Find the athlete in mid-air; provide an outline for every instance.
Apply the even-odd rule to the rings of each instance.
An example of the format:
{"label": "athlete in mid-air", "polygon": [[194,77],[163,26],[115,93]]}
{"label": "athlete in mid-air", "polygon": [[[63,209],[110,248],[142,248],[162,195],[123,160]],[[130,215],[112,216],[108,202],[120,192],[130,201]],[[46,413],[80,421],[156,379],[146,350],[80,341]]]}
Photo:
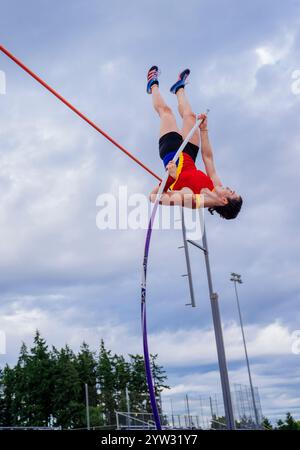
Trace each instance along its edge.
{"label": "athlete in mid-air", "polygon": [[[191,208],[207,207],[212,214],[215,210],[222,217],[226,219],[234,219],[238,214],[242,205],[242,197],[228,187],[224,187],[215,169],[213,154],[208,135],[207,124],[207,117],[204,113],[197,117],[202,120],[199,127],[190,139],[176,164],[171,162],[176,152],[194,125],[196,120],[196,115],[192,110],[184,89],[191,70],[187,69],[180,73],[178,81],[169,90],[177,96],[179,113],[183,120],[182,130],[178,129],[175,117],[171,109],[165,102],[159,90],[159,83],[158,79],[159,71],[157,66],[153,66],[148,70],[147,81],[147,92],[152,95],[153,105],[160,118],[160,129],[159,150],[160,156],[169,175],[164,191],[160,199],[160,203],[166,205],[181,205]],[[199,149],[201,141],[201,153],[206,173],[197,169],[195,162]],[[160,186],[156,186],[149,196],[154,203]]]}

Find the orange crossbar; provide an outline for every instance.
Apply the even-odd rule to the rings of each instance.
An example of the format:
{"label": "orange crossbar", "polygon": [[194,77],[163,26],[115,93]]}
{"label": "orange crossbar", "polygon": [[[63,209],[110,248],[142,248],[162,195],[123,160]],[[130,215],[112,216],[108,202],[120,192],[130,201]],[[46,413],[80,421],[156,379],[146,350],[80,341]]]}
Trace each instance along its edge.
{"label": "orange crossbar", "polygon": [[134,161],[144,169],[158,180],[161,181],[161,178],[157,175],[150,169],[115,140],[100,128],[92,121],[86,116],[82,113],[69,102],[50,86],[32,71],[26,66],[3,46],[0,44],[0,50],[25,71],[38,82],[68,107],[86,122],[101,134],[113,144]]}

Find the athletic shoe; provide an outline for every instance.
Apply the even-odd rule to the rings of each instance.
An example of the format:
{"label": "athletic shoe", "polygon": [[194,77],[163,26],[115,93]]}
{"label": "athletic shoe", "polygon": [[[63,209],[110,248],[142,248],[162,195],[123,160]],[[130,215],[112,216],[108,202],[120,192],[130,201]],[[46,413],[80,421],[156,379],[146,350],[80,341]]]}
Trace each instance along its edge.
{"label": "athletic shoe", "polygon": [[184,71],[179,74],[179,78],[177,82],[173,84],[171,88],[170,89],[171,92],[175,94],[177,93],[178,89],[183,88],[185,87],[186,81],[190,73],[190,71],[189,69],[185,69]]}
{"label": "athletic shoe", "polygon": [[159,86],[158,78],[159,74],[159,70],[157,66],[152,66],[149,70],[147,76],[147,93],[150,94],[151,94],[151,89],[154,84],[158,85]]}

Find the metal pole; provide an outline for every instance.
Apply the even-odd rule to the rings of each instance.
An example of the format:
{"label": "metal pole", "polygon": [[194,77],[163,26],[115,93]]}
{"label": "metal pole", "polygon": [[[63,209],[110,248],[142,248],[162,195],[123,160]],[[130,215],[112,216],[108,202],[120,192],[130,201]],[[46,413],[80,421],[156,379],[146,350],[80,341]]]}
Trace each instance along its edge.
{"label": "metal pole", "polygon": [[200,402],[200,408],[201,420],[203,424],[204,425],[205,425],[204,422],[204,417],[203,408],[201,394],[199,398]]}
{"label": "metal pole", "polygon": [[88,384],[85,383],[85,391],[86,407],[86,417],[87,425],[87,429],[90,430],[90,421],[89,404],[88,388]]}
{"label": "metal pole", "polygon": [[218,299],[218,294],[213,291],[213,287],[210,266],[206,233],[205,224],[203,224],[203,233],[202,242],[205,249],[204,253],[207,275],[211,305],[213,320],[216,343],[221,381],[224,405],[226,422],[228,429],[235,429],[235,423],[231,395],[225,351],[222,328],[219,308]]}
{"label": "metal pole", "polygon": [[236,295],[236,299],[239,317],[240,324],[242,335],[244,348],[247,367],[248,373],[251,392],[252,399],[256,423],[259,428],[260,426],[259,419],[257,410],[256,405],[253,385],[250,367],[245,336],[244,331],[242,316],[240,306],[237,288],[236,284],[238,283],[242,284],[241,275],[235,273],[231,273],[231,278],[230,280],[234,282],[235,291]]}
{"label": "metal pole", "polygon": [[189,284],[191,303],[186,305],[192,305],[190,306],[195,307],[196,305],[194,292],[192,276],[190,260],[189,255],[188,242],[186,236],[186,231],[184,215],[184,209],[185,208],[181,207],[182,228],[183,238],[184,248],[186,261],[187,269],[187,273]]}
{"label": "metal pole", "polygon": [[125,390],[126,399],[127,411],[127,422],[126,420],[128,428],[130,427],[130,403],[128,387],[126,385]]}
{"label": "metal pole", "polygon": [[189,403],[188,394],[186,394],[186,404],[187,410],[188,420],[189,426],[191,429],[191,419],[190,412]]}
{"label": "metal pole", "polygon": [[[203,222],[202,246],[192,240],[187,240],[183,233],[185,246],[189,243],[202,250],[204,254],[207,276],[213,321],[216,343],[221,381],[225,414],[227,429],[235,429],[235,423],[233,411],[228,373],[223,336],[220,314],[218,300],[218,294],[214,292],[213,288],[211,272],[209,258],[205,224]],[[189,271],[189,259],[186,257],[188,272],[191,276],[191,271]],[[201,210],[199,210],[200,220],[201,222]],[[184,229],[184,222],[183,224],[183,231]]]}
{"label": "metal pole", "polygon": [[172,398],[170,399],[171,405],[171,412],[172,422],[173,428],[175,427],[174,418],[173,403]]}
{"label": "metal pole", "polygon": [[216,416],[219,417],[220,417],[219,414],[218,407],[218,403],[217,394],[215,394],[215,400],[216,412]]}
{"label": "metal pole", "polygon": [[211,396],[209,396],[210,406],[211,414],[212,420],[214,415],[213,409]]}

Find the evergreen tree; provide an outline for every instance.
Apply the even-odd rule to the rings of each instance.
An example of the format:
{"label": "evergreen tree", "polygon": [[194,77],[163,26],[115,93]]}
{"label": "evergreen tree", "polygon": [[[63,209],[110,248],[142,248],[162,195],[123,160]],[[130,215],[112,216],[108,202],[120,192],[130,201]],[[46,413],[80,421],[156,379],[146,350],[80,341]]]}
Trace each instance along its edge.
{"label": "evergreen tree", "polygon": [[3,425],[5,421],[5,397],[4,393],[3,374],[3,370],[0,369],[0,426],[4,426]]}
{"label": "evergreen tree", "polygon": [[23,341],[21,348],[17,364],[14,369],[15,379],[14,407],[14,424],[21,426],[26,426],[29,420],[27,406],[29,403],[29,397],[28,399],[29,391],[27,371],[27,366],[29,358],[27,347]]}
{"label": "evergreen tree", "polygon": [[114,374],[114,390],[115,394],[116,410],[121,411],[127,411],[126,392],[126,387],[129,391],[130,373],[130,364],[126,362],[123,356],[114,355],[112,359],[112,366]]}
{"label": "evergreen tree", "polygon": [[262,427],[267,430],[272,430],[273,428],[273,427],[271,423],[268,418],[264,417],[262,423]]}
{"label": "evergreen tree", "polygon": [[211,425],[211,429],[216,430],[222,430],[226,429],[226,420],[225,416],[218,416],[215,414],[212,415]]}
{"label": "evergreen tree", "polygon": [[131,411],[138,412],[146,412],[151,413],[151,407],[149,403],[148,394],[148,390],[145,372],[144,360],[141,355],[134,355],[130,354],[130,380],[129,384],[130,400],[130,407]]}
{"label": "evergreen tree", "polygon": [[27,380],[27,386],[28,390],[27,394],[27,413],[29,421],[28,425],[35,426],[48,426],[52,409],[52,396],[54,379],[53,378],[53,366],[50,353],[44,339],[40,335],[39,331],[36,331],[34,339],[34,345],[31,349],[31,353],[28,357],[24,368],[24,372]]}
{"label": "evergreen tree", "polygon": [[160,399],[159,400],[158,403],[158,407],[160,414],[162,411],[161,398],[161,394],[164,389],[170,389],[169,385],[164,384],[167,379],[166,373],[163,369],[163,367],[158,365],[157,362],[158,355],[156,354],[150,356],[150,360],[152,373],[153,380],[155,391],[156,398]]}
{"label": "evergreen tree", "polygon": [[86,401],[85,384],[87,384],[88,388],[89,414],[91,427],[104,426],[103,415],[103,410],[99,402],[99,386],[97,374],[97,361],[95,355],[95,353],[90,350],[88,345],[84,341],[76,358],[77,364],[77,370],[79,375],[81,390],[80,398],[84,405],[81,416],[81,426],[87,426],[86,409]]}
{"label": "evergreen tree", "polygon": [[[54,348],[49,352],[46,342],[37,331],[34,337],[34,342],[32,347],[29,351],[23,342],[17,363],[12,369],[7,365],[0,372],[0,426],[59,426],[63,428],[86,428],[85,383],[89,389],[90,421],[91,426],[108,425],[115,425],[115,410],[127,411],[126,396],[126,386],[129,392],[130,411],[151,413],[143,356],[130,354],[128,363],[122,355],[112,355],[111,351],[106,349],[102,339],[98,359],[86,343],[82,344],[77,355],[67,346],[60,350]],[[166,376],[161,366],[157,365],[157,355],[151,356],[151,365],[157,398],[164,388],[169,388],[165,384]]]}
{"label": "evergreen tree", "polygon": [[103,339],[101,340],[99,356],[97,368],[97,373],[98,381],[100,389],[100,393],[99,397],[101,410],[103,411],[105,425],[110,425],[115,423],[116,402],[114,389],[115,383],[115,376],[113,368],[113,359],[110,350],[106,350]]}
{"label": "evergreen tree", "polygon": [[286,415],[285,421],[279,420],[277,423],[279,431],[280,430],[298,430],[300,429],[298,423],[289,412]]}
{"label": "evergreen tree", "polygon": [[[152,410],[149,396],[145,370],[144,358],[140,355],[129,355],[131,360],[130,369],[130,399],[133,412],[134,411],[142,411],[152,413]],[[156,398],[159,412],[161,412],[161,408],[160,395],[163,389],[169,389],[169,386],[165,385],[167,377],[162,367],[157,364],[157,355],[150,355],[150,362]]]}
{"label": "evergreen tree", "polygon": [[76,357],[72,350],[67,346],[64,348],[59,351],[54,348],[53,347],[52,358],[54,369],[53,371],[55,380],[52,396],[52,414],[55,425],[63,428],[84,427],[85,425],[82,420],[84,405],[82,395],[80,378],[78,373]]}
{"label": "evergreen tree", "polygon": [[253,420],[251,416],[250,417],[245,414],[243,416],[242,415],[238,421],[236,421],[236,428],[245,429],[253,429],[257,428],[257,426],[255,422]]}
{"label": "evergreen tree", "polygon": [[96,406],[98,401],[97,396],[97,363],[95,357],[95,353],[90,351],[89,347],[84,341],[81,346],[78,354],[76,360],[77,369],[81,386],[81,393],[83,402],[85,402],[85,384],[88,384],[89,404],[92,407]]}
{"label": "evergreen tree", "polygon": [[15,385],[15,381],[14,370],[7,365],[6,365],[2,372],[1,377],[1,398],[2,410],[1,414],[2,418],[1,426],[12,426],[15,422],[15,417],[14,412],[15,408],[14,405]]}

